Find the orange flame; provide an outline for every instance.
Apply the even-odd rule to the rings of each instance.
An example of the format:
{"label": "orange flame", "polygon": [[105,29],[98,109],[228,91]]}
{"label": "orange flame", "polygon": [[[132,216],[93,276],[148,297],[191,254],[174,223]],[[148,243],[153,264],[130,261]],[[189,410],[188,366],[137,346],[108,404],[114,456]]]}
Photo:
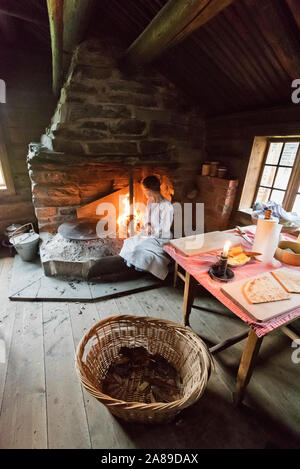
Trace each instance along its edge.
{"label": "orange flame", "polygon": [[[122,200],[123,205],[123,209],[119,216],[117,220],[118,227],[123,226],[127,226],[127,235],[128,233],[128,227],[130,219],[130,204],[129,195]],[[134,224],[134,230],[137,231],[141,225],[142,223],[142,215],[140,211],[135,209],[134,212],[133,218]],[[135,199],[133,199],[133,202],[135,202]]]}

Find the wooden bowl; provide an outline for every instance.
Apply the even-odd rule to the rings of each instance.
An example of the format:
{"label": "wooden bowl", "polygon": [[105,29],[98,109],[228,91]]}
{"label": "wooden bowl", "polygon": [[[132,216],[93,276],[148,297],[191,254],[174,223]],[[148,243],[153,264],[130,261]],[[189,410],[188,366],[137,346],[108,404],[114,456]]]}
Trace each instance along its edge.
{"label": "wooden bowl", "polygon": [[[299,242],[287,241],[281,241],[279,243],[275,253],[275,258],[280,261],[287,264],[296,266],[300,266],[300,244]],[[296,252],[295,253],[291,253],[285,250],[285,249],[289,248]]]}

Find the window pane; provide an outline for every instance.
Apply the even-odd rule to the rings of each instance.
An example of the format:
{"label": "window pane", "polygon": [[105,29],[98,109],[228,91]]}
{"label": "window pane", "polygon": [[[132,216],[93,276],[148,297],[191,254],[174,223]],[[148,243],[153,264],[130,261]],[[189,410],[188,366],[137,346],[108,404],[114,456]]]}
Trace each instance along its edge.
{"label": "window pane", "polygon": [[284,191],[287,187],[291,173],[292,169],[290,168],[283,168],[279,167],[276,177],[274,185],[275,188],[284,189]]}
{"label": "window pane", "polygon": [[0,189],[6,189],[6,186],[2,170],[1,165],[0,167]]}
{"label": "window pane", "polygon": [[297,154],[299,143],[297,142],[290,142],[285,144],[280,161],[280,165],[287,166],[293,166]]}
{"label": "window pane", "polygon": [[266,164],[278,164],[279,159],[282,147],[283,147],[283,142],[274,142],[276,143],[271,143],[269,148]]}
{"label": "window pane", "polygon": [[260,184],[264,186],[272,186],[273,180],[274,180],[274,176],[276,171],[276,167],[274,166],[265,166]]}
{"label": "window pane", "polygon": [[284,198],[285,192],[283,191],[273,190],[271,194],[270,200],[279,204],[282,204],[282,202]]}
{"label": "window pane", "polygon": [[260,187],[258,191],[257,198],[256,197],[256,202],[266,203],[269,199],[270,191],[271,190],[266,188]]}
{"label": "window pane", "polygon": [[300,195],[299,193],[296,197],[294,205],[292,211],[297,213],[299,217],[300,215]]}

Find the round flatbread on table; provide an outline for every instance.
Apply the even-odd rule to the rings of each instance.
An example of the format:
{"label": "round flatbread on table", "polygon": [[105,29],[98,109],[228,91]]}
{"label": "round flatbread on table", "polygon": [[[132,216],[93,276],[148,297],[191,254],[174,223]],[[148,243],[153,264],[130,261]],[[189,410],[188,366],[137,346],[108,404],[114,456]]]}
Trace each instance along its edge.
{"label": "round flatbread on table", "polygon": [[276,279],[283,287],[287,292],[292,293],[300,293],[300,272],[289,269],[283,268],[284,269],[279,269],[271,272],[272,274]]}
{"label": "round flatbread on table", "polygon": [[268,302],[285,300],[290,298],[290,296],[280,284],[272,277],[268,275],[263,275],[261,276],[250,280],[243,285],[243,293],[249,303],[255,304],[260,303],[266,303]]}

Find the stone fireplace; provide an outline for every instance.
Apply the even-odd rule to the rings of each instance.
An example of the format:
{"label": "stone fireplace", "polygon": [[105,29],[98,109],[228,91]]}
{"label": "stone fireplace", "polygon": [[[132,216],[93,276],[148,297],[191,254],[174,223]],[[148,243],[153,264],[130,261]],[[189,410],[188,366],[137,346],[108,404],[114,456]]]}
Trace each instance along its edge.
{"label": "stone fireplace", "polygon": [[[203,159],[204,133],[204,122],[200,114],[168,80],[151,68],[144,68],[130,74],[120,69],[118,62],[123,50],[114,44],[114,38],[91,39],[80,44],[74,52],[69,71],[50,124],[40,142],[30,144],[27,161],[32,187],[33,202],[40,232],[55,234],[62,224],[77,222],[82,218],[88,219],[96,217],[96,210],[99,200],[112,200],[120,192],[136,202],[145,202],[139,184],[146,175],[154,174],[160,178],[162,195],[175,202],[191,202],[189,195],[196,187],[196,175]],[[53,266],[52,252],[45,254],[48,275],[55,275],[60,264]],[[83,256],[85,265],[78,270],[80,277],[92,263]],[[109,249],[111,254],[117,253],[115,245]],[[67,268],[74,273],[74,265]]]}
{"label": "stone fireplace", "polygon": [[154,70],[146,68],[129,75],[118,67],[118,59],[122,52],[111,39],[91,39],[78,46],[74,53],[68,75],[51,122],[39,144],[29,144],[28,165],[32,186],[33,201],[40,231],[56,232],[60,224],[77,218],[79,208],[116,191],[129,186],[129,173],[137,184],[147,175],[155,174],[160,177],[164,194],[175,201],[184,202],[189,192],[195,185],[195,177],[203,159],[204,125],[202,117],[169,81]]}

